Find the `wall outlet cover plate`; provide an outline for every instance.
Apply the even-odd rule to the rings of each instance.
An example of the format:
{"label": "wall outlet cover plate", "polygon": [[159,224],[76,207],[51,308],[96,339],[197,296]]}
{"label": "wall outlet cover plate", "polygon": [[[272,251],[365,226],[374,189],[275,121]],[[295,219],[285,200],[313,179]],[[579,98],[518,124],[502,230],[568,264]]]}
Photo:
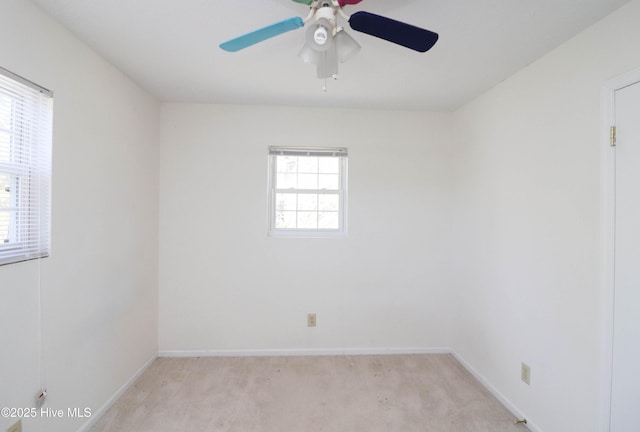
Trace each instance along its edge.
{"label": "wall outlet cover plate", "polygon": [[307,326],[310,327],[316,327],[316,314],[308,314]]}

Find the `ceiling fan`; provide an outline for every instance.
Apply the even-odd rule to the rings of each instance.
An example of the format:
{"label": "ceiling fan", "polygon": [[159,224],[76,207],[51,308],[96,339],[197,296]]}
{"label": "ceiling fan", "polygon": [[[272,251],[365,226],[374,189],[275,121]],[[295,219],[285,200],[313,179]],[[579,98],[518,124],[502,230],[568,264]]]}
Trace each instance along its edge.
{"label": "ceiling fan", "polygon": [[306,18],[293,17],[253,31],[220,44],[220,48],[226,51],[235,52],[284,33],[309,25],[306,35],[306,41],[298,56],[305,62],[317,65],[317,77],[323,79],[337,77],[339,62],[344,63],[353,57],[360,50],[360,46],[338,23],[338,15],[346,20],[353,30],[374,36],[419,52],[427,52],[438,41],[438,34],[428,30],[368,12],[360,11],[349,16],[344,13],[343,6],[359,4],[363,0],[292,0],[310,7],[310,11]]}

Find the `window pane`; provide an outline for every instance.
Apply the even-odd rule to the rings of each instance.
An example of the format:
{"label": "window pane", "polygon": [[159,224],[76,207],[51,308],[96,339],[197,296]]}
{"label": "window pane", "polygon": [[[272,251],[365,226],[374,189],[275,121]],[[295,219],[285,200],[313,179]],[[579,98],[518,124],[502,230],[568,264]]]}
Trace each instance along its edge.
{"label": "window pane", "polygon": [[276,228],[285,229],[291,229],[296,228],[296,212],[290,211],[285,211],[281,212],[277,212],[276,215],[275,224]]}
{"label": "window pane", "polygon": [[318,174],[299,174],[298,179],[298,189],[318,189]]}
{"label": "window pane", "polygon": [[297,187],[297,174],[281,174],[277,174],[276,189],[288,189]]}
{"label": "window pane", "polygon": [[297,194],[276,194],[276,210],[280,211],[285,210],[295,211],[297,208]]}
{"label": "window pane", "polygon": [[319,172],[326,174],[339,174],[339,157],[321,157],[319,161]]}
{"label": "window pane", "polygon": [[337,174],[320,174],[319,177],[319,189],[334,190],[339,190],[339,178]]}
{"label": "window pane", "polygon": [[317,229],[317,212],[298,212],[297,224],[299,229]]}
{"label": "window pane", "polygon": [[10,177],[8,174],[4,174],[0,173],[0,209],[5,208],[5,209],[11,207],[10,200]]}
{"label": "window pane", "polygon": [[318,207],[318,196],[314,194],[313,195],[309,194],[299,194],[298,197],[298,210],[317,211]]}
{"label": "window pane", "polygon": [[320,211],[338,211],[339,207],[339,195],[327,195],[323,194],[319,196],[319,207],[318,205]]}
{"label": "window pane", "polygon": [[7,132],[0,130],[0,162],[8,163],[12,161],[10,161],[10,156],[9,152],[11,135]]}
{"label": "window pane", "polygon": [[0,129],[4,129],[8,130],[11,129],[11,111],[12,99],[4,94],[0,93]]}
{"label": "window pane", "polygon": [[301,173],[318,173],[318,157],[298,157],[298,171]]}
{"label": "window pane", "polygon": [[297,173],[297,157],[285,156],[277,156],[277,173]]}
{"label": "window pane", "polygon": [[0,211],[0,246],[9,242],[9,232],[11,219],[10,217],[11,213],[7,211]]}
{"label": "window pane", "polygon": [[[50,202],[51,139],[53,100],[49,92],[30,85],[25,85],[4,70],[0,70],[0,172],[0,232],[0,265],[48,255],[49,248]],[[19,248],[6,248],[8,242],[12,244],[19,243]]]}
{"label": "window pane", "polygon": [[325,229],[339,229],[339,221],[338,212],[319,212],[318,215],[318,228]]}
{"label": "window pane", "polygon": [[[322,149],[273,146],[269,148],[270,174],[270,219],[272,223],[269,234],[298,237],[313,237],[317,231],[319,237],[330,237],[344,233],[346,225],[343,212],[346,198],[346,174],[345,167],[347,149],[322,148]],[[309,156],[307,152],[312,151],[328,152],[338,150],[342,156]]]}

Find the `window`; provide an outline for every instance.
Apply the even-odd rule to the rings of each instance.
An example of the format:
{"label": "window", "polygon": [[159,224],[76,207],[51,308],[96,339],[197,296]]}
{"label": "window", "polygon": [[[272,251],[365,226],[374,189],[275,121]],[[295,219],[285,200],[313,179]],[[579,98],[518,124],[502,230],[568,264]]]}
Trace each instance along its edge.
{"label": "window", "polygon": [[269,191],[269,234],[275,236],[318,237],[325,237],[346,234],[346,228],[347,154],[347,148],[299,148],[269,147],[270,186]]}
{"label": "window", "polygon": [[50,244],[50,206],[51,172],[52,119],[53,100],[51,92],[5,70],[0,67],[0,265],[48,256]]}

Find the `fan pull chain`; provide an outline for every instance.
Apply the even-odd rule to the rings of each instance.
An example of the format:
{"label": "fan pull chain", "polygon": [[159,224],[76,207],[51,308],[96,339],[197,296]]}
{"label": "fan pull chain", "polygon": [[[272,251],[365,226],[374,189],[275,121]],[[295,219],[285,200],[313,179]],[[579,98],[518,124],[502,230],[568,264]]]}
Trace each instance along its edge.
{"label": "fan pull chain", "polygon": [[[324,83],[322,87],[322,92],[326,93],[327,91],[328,93],[327,80],[325,77],[324,82]],[[335,73],[332,77],[334,81],[337,81],[338,79],[338,75],[336,74]]]}

